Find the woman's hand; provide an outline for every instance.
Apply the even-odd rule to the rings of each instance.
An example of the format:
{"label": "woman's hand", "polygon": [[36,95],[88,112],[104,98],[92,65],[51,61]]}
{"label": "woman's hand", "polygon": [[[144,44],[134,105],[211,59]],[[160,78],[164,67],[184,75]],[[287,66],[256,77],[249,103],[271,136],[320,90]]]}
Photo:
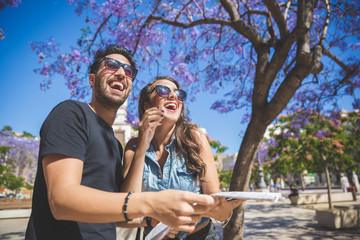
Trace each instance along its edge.
{"label": "woman's hand", "polygon": [[225,197],[218,197],[220,201],[219,202],[215,207],[208,212],[207,217],[210,217],[215,219],[219,221],[223,221],[227,219],[231,214],[234,208],[238,207],[242,203],[246,200],[238,199],[228,200],[227,201]]}
{"label": "woman's hand", "polygon": [[172,239],[176,237],[176,235],[179,231],[172,228],[171,228],[170,232],[166,235],[169,239]]}
{"label": "woman's hand", "polygon": [[157,126],[161,125],[164,117],[164,110],[161,110],[157,107],[154,107],[150,108],[145,111],[139,124],[139,145],[142,143],[146,150],[149,148],[151,140],[152,140]]}

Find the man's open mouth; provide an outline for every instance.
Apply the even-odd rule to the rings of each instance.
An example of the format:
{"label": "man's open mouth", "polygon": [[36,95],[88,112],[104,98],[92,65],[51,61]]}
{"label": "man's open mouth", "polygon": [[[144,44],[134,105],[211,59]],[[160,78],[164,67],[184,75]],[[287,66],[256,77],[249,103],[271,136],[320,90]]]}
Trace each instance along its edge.
{"label": "man's open mouth", "polygon": [[108,83],[110,84],[108,84],[111,88],[116,90],[123,91],[124,89],[124,84],[120,81],[115,80],[110,82]]}

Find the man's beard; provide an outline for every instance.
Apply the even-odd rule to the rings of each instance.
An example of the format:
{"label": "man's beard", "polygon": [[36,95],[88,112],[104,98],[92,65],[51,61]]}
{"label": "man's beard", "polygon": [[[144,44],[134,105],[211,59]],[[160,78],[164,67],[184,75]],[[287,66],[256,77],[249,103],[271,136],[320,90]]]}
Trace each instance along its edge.
{"label": "man's beard", "polygon": [[95,96],[98,102],[103,106],[108,109],[112,109],[116,111],[120,108],[121,105],[125,102],[126,98],[118,99],[120,98],[114,98],[105,92],[105,88],[101,85],[101,79],[97,77],[95,79]]}

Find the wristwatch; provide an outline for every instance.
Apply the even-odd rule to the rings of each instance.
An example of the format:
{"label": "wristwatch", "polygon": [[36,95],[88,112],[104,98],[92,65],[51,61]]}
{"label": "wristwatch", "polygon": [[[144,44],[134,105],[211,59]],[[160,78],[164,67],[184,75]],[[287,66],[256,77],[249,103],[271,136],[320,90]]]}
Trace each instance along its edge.
{"label": "wristwatch", "polygon": [[146,222],[148,227],[152,228],[151,221],[151,217],[146,217]]}
{"label": "wristwatch", "polygon": [[216,224],[221,227],[223,228],[227,227],[226,226],[229,222],[233,214],[233,213],[232,211],[230,215],[226,220],[222,221],[219,221],[215,219],[214,218],[215,224]]}

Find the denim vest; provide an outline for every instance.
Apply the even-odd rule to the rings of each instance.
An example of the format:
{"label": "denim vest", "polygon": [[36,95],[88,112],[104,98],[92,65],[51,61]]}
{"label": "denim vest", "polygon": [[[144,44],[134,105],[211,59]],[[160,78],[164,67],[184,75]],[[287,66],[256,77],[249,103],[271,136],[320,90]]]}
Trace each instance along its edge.
{"label": "denim vest", "polygon": [[[143,178],[143,186],[142,191],[158,191],[167,189],[171,189],[189,191],[196,193],[202,193],[199,183],[194,180],[193,174],[188,172],[185,163],[185,159],[181,154],[177,153],[176,140],[173,139],[164,149],[169,153],[168,157],[163,167],[163,172],[162,172],[159,164],[153,147],[151,144],[145,155],[145,160]],[[183,232],[179,232],[177,235],[178,238],[185,238],[187,233]],[[198,227],[209,219],[203,217],[197,225]],[[152,230],[148,227],[144,227],[148,230]]]}

